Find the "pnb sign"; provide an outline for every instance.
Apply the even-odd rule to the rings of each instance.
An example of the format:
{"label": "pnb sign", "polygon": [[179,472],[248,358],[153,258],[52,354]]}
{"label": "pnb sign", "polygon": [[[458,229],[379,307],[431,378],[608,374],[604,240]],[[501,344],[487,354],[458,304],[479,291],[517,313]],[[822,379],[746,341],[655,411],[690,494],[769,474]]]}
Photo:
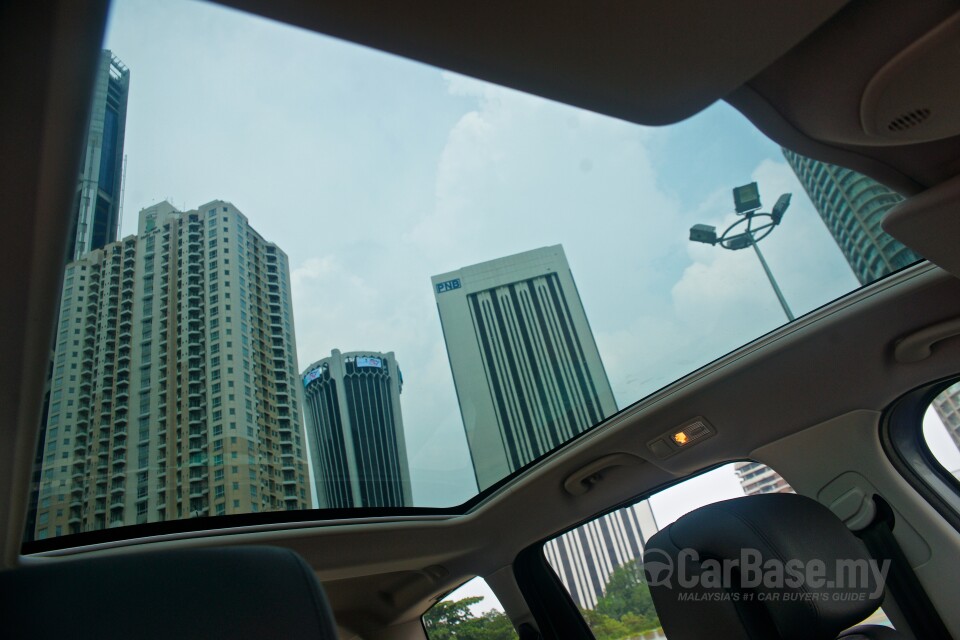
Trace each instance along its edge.
{"label": "pnb sign", "polygon": [[459,289],[462,287],[460,278],[456,278],[450,280],[438,283],[435,285],[436,289],[436,293],[439,294]]}

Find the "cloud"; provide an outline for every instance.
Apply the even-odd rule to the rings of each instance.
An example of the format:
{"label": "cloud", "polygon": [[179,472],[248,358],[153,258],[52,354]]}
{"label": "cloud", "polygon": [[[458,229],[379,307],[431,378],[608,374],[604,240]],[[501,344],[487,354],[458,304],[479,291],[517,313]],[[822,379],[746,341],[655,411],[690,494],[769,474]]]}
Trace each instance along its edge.
{"label": "cloud", "polygon": [[[669,300],[647,309],[631,319],[628,326],[615,331],[600,331],[596,337],[621,408],[787,322],[786,318],[753,249],[733,251],[685,241],[686,265],[670,289]],[[858,286],[833,240],[787,164],[767,158],[758,164],[751,177],[759,183],[764,204],[770,206],[781,193],[793,192],[793,199],[784,222],[759,244],[794,314],[800,316]],[[695,213],[683,216],[687,219],[715,225],[720,233],[739,218],[731,212],[729,190],[721,189],[709,196]]]}

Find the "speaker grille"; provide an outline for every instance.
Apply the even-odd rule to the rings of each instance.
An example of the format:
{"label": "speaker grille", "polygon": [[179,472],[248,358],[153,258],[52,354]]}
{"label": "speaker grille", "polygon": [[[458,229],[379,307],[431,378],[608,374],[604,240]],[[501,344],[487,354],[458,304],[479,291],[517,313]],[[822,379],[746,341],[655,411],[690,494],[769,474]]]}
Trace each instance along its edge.
{"label": "speaker grille", "polygon": [[927,108],[921,108],[902,114],[888,123],[887,129],[892,132],[901,132],[912,128],[924,122],[931,115],[931,110]]}

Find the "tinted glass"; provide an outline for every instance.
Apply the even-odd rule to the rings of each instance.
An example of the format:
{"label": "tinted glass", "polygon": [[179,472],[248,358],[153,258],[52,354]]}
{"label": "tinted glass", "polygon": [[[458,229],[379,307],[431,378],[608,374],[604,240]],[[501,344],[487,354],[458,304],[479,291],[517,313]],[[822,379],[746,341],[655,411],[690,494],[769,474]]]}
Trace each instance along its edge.
{"label": "tinted glass", "polygon": [[901,197],[864,176],[783,151],[722,102],[673,127],[653,128],[632,124],[205,3],[118,0],[113,7],[94,92],[77,200],[56,331],[27,538],[38,538],[190,518],[323,508],[336,517],[351,509],[450,508],[463,503],[619,410],[775,328],[916,259],[878,229],[880,216]]}

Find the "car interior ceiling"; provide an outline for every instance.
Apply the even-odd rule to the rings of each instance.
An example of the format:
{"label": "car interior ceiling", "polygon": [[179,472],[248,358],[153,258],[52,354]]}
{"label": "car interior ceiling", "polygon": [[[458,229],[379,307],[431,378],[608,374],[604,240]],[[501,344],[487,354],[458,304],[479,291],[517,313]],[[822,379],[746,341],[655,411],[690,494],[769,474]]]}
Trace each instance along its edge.
{"label": "car interior ceiling", "polygon": [[[960,7],[953,1],[821,0],[789,4],[749,1],[705,3],[688,0],[646,3],[490,2],[469,5],[431,0],[412,5],[371,0],[223,0],[225,5],[638,123],[660,125],[685,119],[717,100],[726,100],[779,145],[862,172],[910,197],[886,229],[928,260],[848,295],[725,356],[627,409],[504,484],[464,515],[348,521],[331,526],[310,522],[173,536],[147,544],[136,540],[23,557],[21,543],[49,343],[53,331],[71,198],[70,180],[75,176],[93,73],[105,29],[107,1],[6,3],[0,11],[1,58],[12,90],[0,103],[4,132],[0,178],[9,243],[3,254],[2,350],[6,364],[0,373],[0,506],[4,569],[54,563],[77,556],[122,558],[145,547],[169,550],[270,545],[293,550],[305,559],[324,586],[342,638],[423,638],[420,616],[438,599],[473,576],[485,577],[515,624],[538,624],[518,586],[512,563],[523,549],[607,511],[725,462],[749,458],[771,465],[802,495],[828,502],[829,496],[856,486],[883,497],[897,515],[894,535],[947,628],[959,638],[960,544],[957,531],[894,466],[878,435],[888,409],[907,393],[958,374],[960,339],[937,340],[928,358],[904,363],[893,355],[899,341],[960,315],[960,219],[955,210],[960,191],[960,66],[929,65],[960,33]],[[933,139],[885,136],[870,131],[869,117],[930,102],[947,133]],[[708,442],[662,461],[651,454],[645,443],[695,416],[706,416],[717,432]],[[583,492],[570,492],[564,483],[586,468],[599,469]],[[865,90],[883,69],[884,103],[865,102]],[[590,467],[610,455],[613,463]]]}

